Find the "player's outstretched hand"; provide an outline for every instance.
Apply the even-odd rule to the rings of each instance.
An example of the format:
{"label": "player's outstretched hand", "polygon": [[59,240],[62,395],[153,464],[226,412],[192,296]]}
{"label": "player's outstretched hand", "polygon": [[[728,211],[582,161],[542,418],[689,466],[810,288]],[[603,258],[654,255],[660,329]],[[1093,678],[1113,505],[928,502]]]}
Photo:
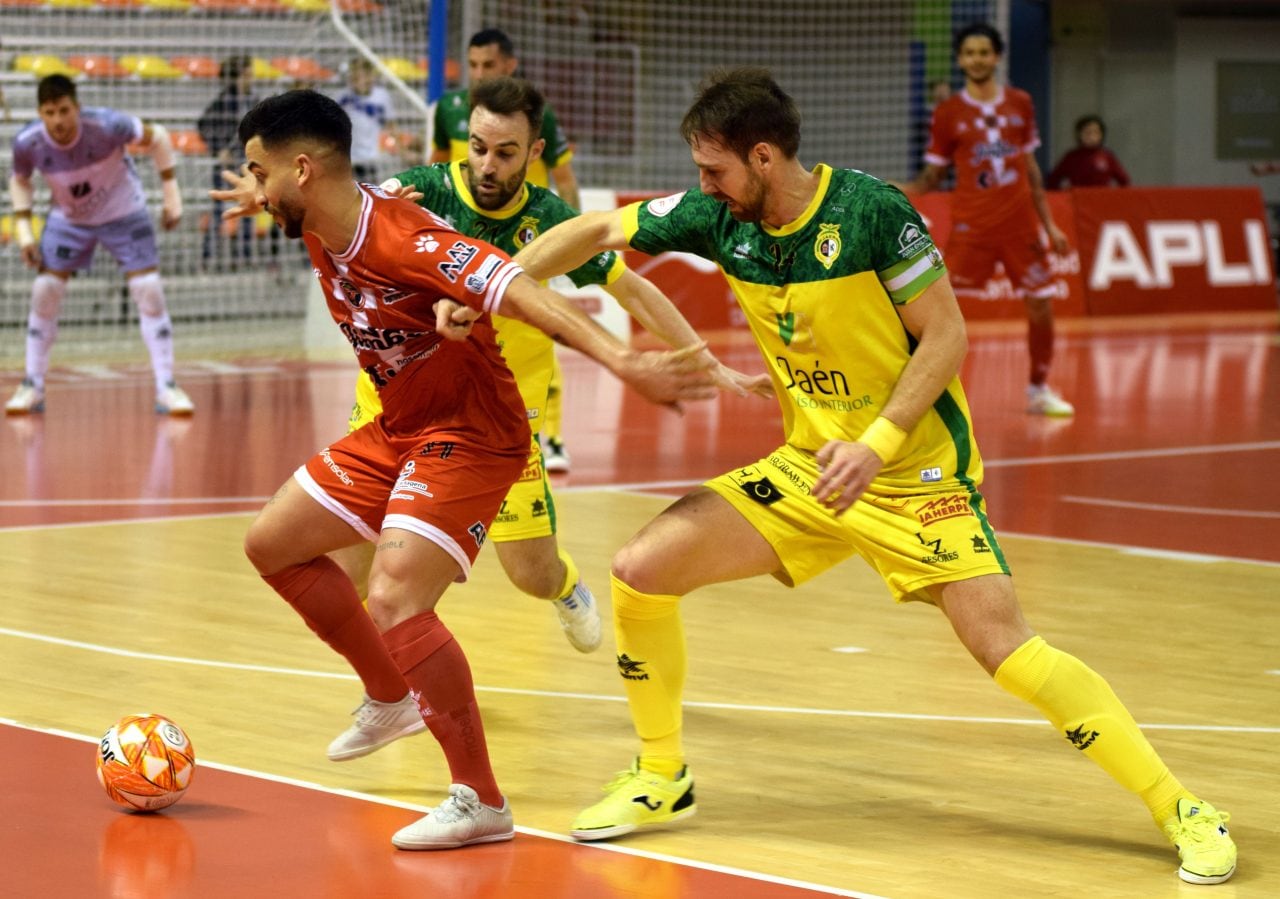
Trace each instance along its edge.
{"label": "player's outstretched hand", "polygon": [[396,178],[392,177],[385,180],[379,186],[385,193],[395,198],[404,199],[416,202],[424,197],[424,194],[412,185],[404,185]]}
{"label": "player's outstretched hand", "polygon": [[211,189],[208,193],[213,200],[229,204],[223,211],[221,218],[228,221],[236,218],[256,215],[262,206],[258,198],[256,179],[249,171],[247,164],[242,164],[239,173],[225,168],[221,173],[222,180],[229,186],[225,190]]}
{"label": "player's outstretched hand", "polygon": [[710,399],[716,396],[717,388],[710,373],[714,359],[704,352],[706,346],[704,342],[676,350],[639,352],[631,354],[618,372],[619,376],[651,402],[682,412],[680,404],[684,401]]}
{"label": "player's outstretched hand", "polygon": [[883,466],[883,462],[870,447],[863,443],[837,440],[831,440],[815,454],[821,474],[812,487],[812,496],[838,516],[848,509],[864,493]]}
{"label": "player's outstretched hand", "polygon": [[768,374],[750,375],[724,365],[716,359],[710,373],[713,381],[720,390],[745,397],[750,394],[773,399],[775,394],[772,382]]}
{"label": "player's outstretched hand", "polygon": [[455,341],[464,341],[471,335],[471,324],[480,317],[481,312],[449,298],[441,298],[432,305],[436,315],[436,332],[447,339]]}

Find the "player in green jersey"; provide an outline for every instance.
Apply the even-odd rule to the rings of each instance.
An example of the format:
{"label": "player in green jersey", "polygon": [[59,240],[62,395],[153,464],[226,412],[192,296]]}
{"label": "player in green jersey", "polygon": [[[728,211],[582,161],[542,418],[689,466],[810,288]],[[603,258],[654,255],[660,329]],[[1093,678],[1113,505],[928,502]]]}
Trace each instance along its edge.
{"label": "player in green jersey", "polygon": [[[558,195],[575,209],[581,208],[578,182],[572,165],[573,147],[550,106],[545,104],[540,135],[544,149],[530,162],[527,178],[531,184],[547,188],[553,180]],[[443,94],[434,109],[432,163],[467,159],[470,106],[467,89],[463,88]],[[470,81],[473,86],[487,79],[514,75],[519,65],[511,39],[499,28],[485,28],[470,38],[467,54]],[[562,438],[563,377],[557,356],[551,356],[551,378],[541,431],[545,468],[551,472],[568,472],[570,460]]]}
{"label": "player in green jersey", "polygon": [[612,592],[618,660],[641,750],[637,758],[573,824],[574,838],[603,840],[694,813],[693,780],[683,754],[681,704],[687,657],[678,600],[698,587],[765,574],[793,586],[857,553],[876,569],[897,601],[931,602],[946,616],[963,645],[1003,689],[1035,706],[1067,740],[1143,801],[1180,853],[1183,881],[1219,883],[1233,874],[1237,853],[1224,825],[1228,816],[1186,791],[1161,760],[1104,679],[1077,659],[1047,644],[1025,621],[981,493],[982,465],[958,372],[967,348],[966,330],[942,260],[918,214],[896,188],[863,172],[804,166],[797,160],[800,118],[794,104],[763,68],[720,71],[706,84],[680,126],[700,175],[700,189],[605,212],[586,214],[552,229],[516,256],[528,272],[539,278],[570,268],[603,249],[690,252],[716,262],[731,285],[764,358],[782,409],[785,442],[769,455],[707,482],[659,514],[614,557]]}
{"label": "player in green jersey", "polygon": [[[579,188],[572,164],[573,148],[550,106],[544,106],[540,136],[544,143],[543,153],[529,164],[528,180],[534,185],[548,187],[553,180],[557,192],[571,207],[580,208]],[[470,117],[470,106],[467,87],[442,94],[435,108],[432,136],[433,149],[431,163],[465,160],[468,154],[468,129]],[[495,28],[488,28],[477,32],[470,38],[468,50],[468,71],[472,87],[487,79],[514,75],[519,65],[512,42],[504,32]]]}

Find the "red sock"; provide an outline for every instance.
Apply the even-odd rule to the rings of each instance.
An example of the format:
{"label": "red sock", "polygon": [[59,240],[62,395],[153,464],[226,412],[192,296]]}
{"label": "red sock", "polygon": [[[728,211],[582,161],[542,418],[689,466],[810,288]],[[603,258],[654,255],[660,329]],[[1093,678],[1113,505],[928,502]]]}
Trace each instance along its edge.
{"label": "red sock", "polygon": [[350,578],[328,556],[321,556],[307,563],[290,567],[263,579],[297,611],[311,630],[347,660],[363,682],[365,691],[371,698],[381,702],[396,702],[405,696],[407,687],[370,617],[364,609]]}
{"label": "red sock", "polygon": [[1044,320],[1030,319],[1028,325],[1028,344],[1030,359],[1030,383],[1036,385],[1046,384],[1053,356],[1054,346],[1054,325],[1052,317]]}
{"label": "red sock", "polygon": [[475,696],[472,676],[464,653],[450,632],[434,612],[428,610],[404,621],[385,632],[383,638],[419,706],[426,722],[444,752],[453,782],[470,786],[487,806],[501,807],[503,799],[495,779],[488,755],[483,726]]}

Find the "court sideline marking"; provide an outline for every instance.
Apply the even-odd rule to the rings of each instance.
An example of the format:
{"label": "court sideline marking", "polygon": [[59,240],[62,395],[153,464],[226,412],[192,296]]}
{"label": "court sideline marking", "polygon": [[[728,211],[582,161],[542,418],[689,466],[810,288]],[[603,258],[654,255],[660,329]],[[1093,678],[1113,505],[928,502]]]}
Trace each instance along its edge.
{"label": "court sideline marking", "polygon": [[[355,674],[252,664],[142,652],[18,630],[0,626],[0,635],[97,653],[156,662],[247,671],[288,676],[357,681]],[[873,711],[852,709],[827,709],[685,700],[685,708],[792,715],[977,724],[1000,724],[1043,727],[1051,725],[1043,718],[1015,718]],[[485,686],[478,684],[474,688],[479,692],[534,697],[625,703],[626,696]],[[1140,723],[1143,729],[1178,731],[1268,734],[1280,734],[1280,726],[1267,726]]]}

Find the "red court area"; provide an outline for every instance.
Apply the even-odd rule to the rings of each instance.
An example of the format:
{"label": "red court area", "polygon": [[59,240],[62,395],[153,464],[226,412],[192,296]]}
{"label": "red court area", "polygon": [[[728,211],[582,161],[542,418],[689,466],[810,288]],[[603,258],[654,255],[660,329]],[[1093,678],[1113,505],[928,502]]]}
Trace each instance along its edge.
{"label": "red court area", "polygon": [[471,899],[570,899],[629,896],[755,899],[803,899],[832,894],[520,832],[510,842],[442,852],[401,852],[390,848],[388,835],[426,813],[200,765],[188,794],[177,804],[159,813],[133,813],[111,803],[94,782],[94,743],[12,726],[0,726],[0,751],[9,763],[0,766],[0,788],[5,812],[0,827],[6,865],[0,895],[18,897],[108,897],[122,899],[237,897],[467,897]]}

